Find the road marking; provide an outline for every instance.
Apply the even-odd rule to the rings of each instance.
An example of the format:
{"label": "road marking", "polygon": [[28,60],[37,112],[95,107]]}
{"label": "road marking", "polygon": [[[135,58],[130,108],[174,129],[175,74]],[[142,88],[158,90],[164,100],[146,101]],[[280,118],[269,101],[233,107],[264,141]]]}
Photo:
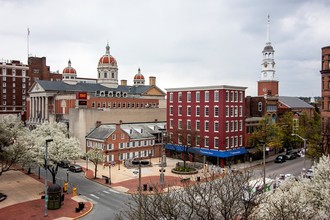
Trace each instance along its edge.
{"label": "road marking", "polygon": [[91,194],[89,195],[95,198],[99,199],[101,198],[93,194]]}
{"label": "road marking", "polygon": [[108,191],[102,191],[105,192],[103,193],[110,194],[110,192]]}
{"label": "road marking", "polygon": [[115,190],[111,189],[108,190],[111,191],[111,192],[119,194],[119,192]]}

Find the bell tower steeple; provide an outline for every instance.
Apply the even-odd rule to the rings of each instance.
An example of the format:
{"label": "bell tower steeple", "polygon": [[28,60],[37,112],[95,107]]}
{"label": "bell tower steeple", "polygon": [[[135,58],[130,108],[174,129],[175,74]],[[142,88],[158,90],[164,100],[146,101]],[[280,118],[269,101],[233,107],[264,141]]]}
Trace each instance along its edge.
{"label": "bell tower steeple", "polygon": [[263,56],[261,74],[260,79],[258,82],[258,95],[269,95],[273,96],[278,95],[278,82],[275,78],[275,69],[274,52],[275,52],[271,44],[270,37],[270,17],[268,14],[267,31],[267,35],[266,44],[262,52]]}

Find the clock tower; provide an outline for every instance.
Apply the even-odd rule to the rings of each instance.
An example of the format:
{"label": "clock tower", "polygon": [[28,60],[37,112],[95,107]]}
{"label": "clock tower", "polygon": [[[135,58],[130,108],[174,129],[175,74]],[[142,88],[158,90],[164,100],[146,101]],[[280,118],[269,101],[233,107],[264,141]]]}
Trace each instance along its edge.
{"label": "clock tower", "polygon": [[278,82],[275,78],[275,69],[274,52],[275,52],[271,44],[270,39],[270,21],[269,16],[268,14],[267,33],[267,41],[265,46],[262,52],[263,54],[262,67],[260,80],[258,82],[258,96],[262,96],[266,95],[271,96],[278,96]]}

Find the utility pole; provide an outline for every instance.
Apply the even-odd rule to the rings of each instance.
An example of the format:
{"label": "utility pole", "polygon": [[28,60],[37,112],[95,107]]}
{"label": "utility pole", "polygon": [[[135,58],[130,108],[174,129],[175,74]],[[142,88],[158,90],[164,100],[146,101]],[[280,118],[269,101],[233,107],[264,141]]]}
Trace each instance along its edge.
{"label": "utility pole", "polygon": [[141,165],[140,150],[139,153],[139,162],[138,166],[139,176],[139,185],[138,189],[139,193],[139,203],[138,208],[139,216],[139,220],[142,220],[142,209],[141,211],[142,207],[141,208],[142,204],[142,192],[141,177]]}
{"label": "utility pole", "polygon": [[44,217],[47,217],[48,215],[48,195],[47,193],[48,189],[47,180],[48,179],[47,172],[48,174],[47,170],[48,166],[47,168],[48,156],[48,143],[53,141],[53,139],[48,139],[46,140],[45,155],[45,174],[46,172],[45,179],[45,204]]}

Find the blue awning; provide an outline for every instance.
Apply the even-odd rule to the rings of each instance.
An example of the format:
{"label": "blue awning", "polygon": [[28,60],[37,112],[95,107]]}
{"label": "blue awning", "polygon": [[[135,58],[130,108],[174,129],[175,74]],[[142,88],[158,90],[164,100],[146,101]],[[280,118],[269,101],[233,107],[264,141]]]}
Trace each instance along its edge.
{"label": "blue awning", "polygon": [[[201,155],[217,157],[224,158],[231,157],[248,153],[246,149],[243,147],[241,148],[224,151],[215,150],[192,147],[188,147],[188,152],[192,153],[201,154]],[[180,145],[169,144],[165,144],[165,149],[172,150],[179,152],[181,152],[185,151],[185,147]]]}

